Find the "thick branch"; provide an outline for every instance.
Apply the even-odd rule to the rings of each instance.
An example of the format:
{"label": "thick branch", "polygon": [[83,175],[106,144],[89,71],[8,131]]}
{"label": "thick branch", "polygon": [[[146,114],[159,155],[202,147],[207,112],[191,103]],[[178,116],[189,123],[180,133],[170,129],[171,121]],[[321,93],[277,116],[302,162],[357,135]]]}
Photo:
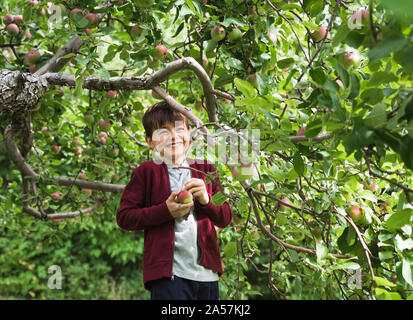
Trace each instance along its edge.
{"label": "thick branch", "polygon": [[68,54],[77,52],[82,45],[84,41],[78,37],[80,36],[76,35],[75,34],[69,42],[46,63],[43,67],[38,70],[35,74],[40,76],[48,72],[57,72],[61,70],[71,58],[61,58]]}

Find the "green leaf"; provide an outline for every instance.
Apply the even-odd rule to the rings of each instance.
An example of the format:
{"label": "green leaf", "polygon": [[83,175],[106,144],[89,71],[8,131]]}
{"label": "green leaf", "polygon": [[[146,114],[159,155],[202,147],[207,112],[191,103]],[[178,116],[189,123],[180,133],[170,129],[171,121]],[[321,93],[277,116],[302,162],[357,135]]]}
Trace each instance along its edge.
{"label": "green leaf", "polygon": [[318,68],[311,69],[309,73],[310,73],[311,78],[318,84],[322,85],[326,82],[327,78],[322,68],[320,67],[316,67]]}
{"label": "green leaf", "polygon": [[354,245],[356,241],[357,237],[355,230],[351,227],[348,228],[346,235],[346,241],[348,246],[350,247]]}
{"label": "green leaf", "polygon": [[391,53],[399,50],[405,46],[409,41],[401,34],[394,34],[386,37],[378,44],[368,52],[368,56],[371,62],[372,62],[388,57]]}
{"label": "green leaf", "polygon": [[410,224],[410,221],[413,214],[413,209],[404,209],[392,214],[388,220],[386,222],[386,227],[389,231],[393,232],[399,229],[405,225]]}
{"label": "green leaf", "polygon": [[403,258],[402,265],[402,275],[404,279],[409,285],[413,287],[412,276],[411,266],[409,261],[405,258]]}
{"label": "green leaf", "polygon": [[265,95],[267,94],[269,89],[268,82],[269,81],[268,76],[264,74],[256,73],[256,78],[258,83],[259,91],[261,95]]}
{"label": "green leaf", "polygon": [[82,28],[86,28],[88,26],[89,22],[83,15],[82,13],[78,12],[76,12],[73,17],[75,23],[77,27]]}
{"label": "green leaf", "polygon": [[385,7],[391,10],[395,13],[397,17],[402,19],[405,20],[409,20],[413,19],[413,2],[410,0],[381,0],[381,4]]}
{"label": "green leaf", "polygon": [[367,86],[378,86],[382,84],[386,84],[391,82],[395,82],[398,81],[398,77],[391,73],[386,72],[382,71],[378,71],[380,72],[375,72],[370,79],[367,84]]}
{"label": "green leaf", "polygon": [[355,124],[352,132],[346,135],[343,139],[343,145],[345,146],[347,154],[351,154],[353,151],[358,150],[372,143],[373,143],[375,135],[374,136],[374,131],[370,130],[365,124],[358,119],[355,119]]}
{"label": "green leaf", "polygon": [[277,66],[282,69],[285,68],[289,67],[290,66],[294,63],[294,59],[292,58],[287,58],[285,59],[280,60],[277,62]]}
{"label": "green leaf", "polygon": [[80,97],[81,94],[83,89],[83,84],[85,79],[86,73],[84,72],[76,79],[75,83],[75,87],[73,95],[76,97]]}
{"label": "green leaf", "polygon": [[355,73],[352,73],[350,77],[350,90],[349,94],[347,98],[350,100],[355,98],[359,95],[360,89],[360,81],[358,77]]}
{"label": "green leaf", "polygon": [[173,38],[174,38],[180,34],[180,33],[183,29],[185,25],[183,21],[178,27],[175,33],[172,37]]}
{"label": "green leaf", "polygon": [[229,57],[226,61],[229,67],[239,70],[244,70],[244,68],[243,63],[239,60],[235,58],[231,57]]}
{"label": "green leaf", "polygon": [[339,62],[337,65],[337,71],[340,79],[343,83],[343,84],[346,89],[349,85],[349,81],[350,81],[348,72],[347,71]]}
{"label": "green leaf", "polygon": [[316,136],[321,132],[322,128],[322,120],[321,118],[317,118],[312,121],[311,121],[307,124],[305,132],[305,136],[308,138],[312,138]]}
{"label": "green leaf", "polygon": [[347,262],[345,263],[339,264],[329,267],[329,270],[334,271],[332,270],[345,269],[355,270],[360,269],[360,265],[358,263],[354,262]]}
{"label": "green leaf", "polygon": [[410,169],[411,170],[413,170],[413,151],[412,153],[413,147],[413,140],[407,133],[402,139],[400,146],[400,155],[406,167]]}
{"label": "green leaf", "polygon": [[200,21],[203,22],[203,18],[199,11],[196,9],[194,4],[192,0],[185,0],[185,2],[192,12],[196,14]]}
{"label": "green leaf", "polygon": [[328,253],[328,248],[321,242],[317,242],[316,247],[316,255],[318,260],[323,260],[327,257]]}
{"label": "green leaf", "polygon": [[233,17],[227,17],[229,18],[225,18],[223,22],[219,23],[226,28],[233,24],[243,27],[247,25],[243,21]]}
{"label": "green leaf", "polygon": [[393,251],[380,251],[379,253],[379,257],[380,261],[388,260],[389,259],[393,258]]}
{"label": "green leaf", "polygon": [[373,128],[379,128],[385,126],[387,122],[387,115],[386,110],[387,106],[383,103],[379,103],[371,110],[364,120],[365,124]]}
{"label": "green leaf", "polygon": [[210,200],[212,204],[216,206],[220,206],[227,200],[227,196],[220,191],[216,193],[215,193]]}
{"label": "green leaf", "polygon": [[332,41],[332,45],[333,47],[337,47],[338,45],[344,41],[350,31],[350,30],[347,23],[344,22],[337,30],[336,34],[333,39]]}
{"label": "green leaf", "polygon": [[315,17],[321,13],[322,13],[326,4],[325,3],[323,0],[315,0],[317,1],[313,1],[309,9],[309,12],[312,17]]}
{"label": "green leaf", "polygon": [[375,275],[374,280],[377,286],[391,287],[395,287],[397,285],[393,283],[386,279],[381,277],[376,276]]}
{"label": "green leaf", "polygon": [[293,160],[294,170],[298,173],[296,174],[300,175],[300,176],[304,174],[305,167],[304,162],[300,154],[298,153],[296,153],[293,158]]}
{"label": "green leaf", "polygon": [[236,255],[237,251],[236,243],[233,241],[232,241],[225,245],[225,246],[223,250],[224,254],[229,257],[232,257]]}
{"label": "green leaf", "polygon": [[255,97],[256,95],[256,91],[254,87],[247,81],[238,78],[234,78],[234,83],[237,88],[237,90],[241,92],[245,97],[250,98]]}

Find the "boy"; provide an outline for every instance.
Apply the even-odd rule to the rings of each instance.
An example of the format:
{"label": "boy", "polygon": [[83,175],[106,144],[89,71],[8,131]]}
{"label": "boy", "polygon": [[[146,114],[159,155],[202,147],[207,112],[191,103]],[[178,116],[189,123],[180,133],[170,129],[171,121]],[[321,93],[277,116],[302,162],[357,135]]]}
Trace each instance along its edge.
{"label": "boy", "polygon": [[[232,221],[232,210],[227,202],[217,207],[210,202],[211,197],[219,191],[219,178],[214,177],[215,183],[206,183],[206,177],[200,171],[207,173],[215,172],[215,168],[203,160],[195,160],[185,157],[190,144],[190,127],[186,118],[180,113],[174,110],[164,101],[149,107],[142,119],[146,134],[146,142],[153,149],[159,152],[162,162],[146,161],[133,171],[130,182],[125,187],[120,203],[120,207],[116,217],[118,225],[125,230],[144,230],[143,279],[145,288],[151,291],[151,300],[164,299],[172,300],[193,299],[219,299],[218,280],[223,270],[215,227],[224,228]],[[184,189],[193,195],[193,200],[186,204],[176,203],[174,200],[179,191]],[[197,170],[191,170],[178,167],[190,167]]]}

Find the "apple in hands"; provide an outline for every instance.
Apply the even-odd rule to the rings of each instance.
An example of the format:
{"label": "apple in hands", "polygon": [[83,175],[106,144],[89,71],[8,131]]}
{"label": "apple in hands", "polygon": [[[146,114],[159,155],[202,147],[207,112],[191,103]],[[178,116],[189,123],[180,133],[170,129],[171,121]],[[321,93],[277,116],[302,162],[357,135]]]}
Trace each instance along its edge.
{"label": "apple in hands", "polygon": [[183,204],[187,204],[193,201],[193,197],[191,193],[186,190],[181,190],[175,198],[175,202]]}
{"label": "apple in hands", "polygon": [[185,190],[190,193],[191,193],[192,197],[197,199],[201,205],[206,205],[208,204],[210,199],[208,194],[206,188],[204,180],[196,178],[191,179],[185,183]]}
{"label": "apple in hands", "polygon": [[[177,202],[177,196],[183,191],[179,191],[177,192],[172,192],[166,202],[167,207],[170,213],[173,218],[178,218],[184,216],[189,213],[190,210],[193,205],[194,204],[192,200],[190,202],[186,203],[181,203]],[[185,196],[183,200],[188,199]]]}

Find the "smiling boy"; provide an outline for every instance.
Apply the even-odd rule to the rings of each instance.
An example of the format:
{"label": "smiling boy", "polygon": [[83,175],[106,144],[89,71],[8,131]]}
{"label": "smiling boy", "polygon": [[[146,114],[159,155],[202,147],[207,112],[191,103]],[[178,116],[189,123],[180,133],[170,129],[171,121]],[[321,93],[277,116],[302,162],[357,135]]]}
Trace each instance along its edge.
{"label": "smiling boy", "polygon": [[[162,161],[146,161],[133,171],[130,182],[125,187],[120,203],[120,207],[116,217],[118,225],[123,229],[133,231],[144,230],[143,277],[145,288],[151,291],[151,299],[179,300],[184,299],[219,299],[218,279],[223,270],[215,227],[224,228],[231,222],[232,212],[228,202],[216,206],[210,202],[211,196],[220,191],[218,177],[214,176],[214,181],[207,183],[204,173],[215,173],[215,168],[204,160],[186,158],[190,143],[190,127],[186,118],[180,113],[174,110],[164,101],[149,107],[142,120],[146,135],[146,142],[155,152],[159,152]],[[175,203],[174,199],[179,192],[184,189],[192,194],[194,200],[186,204]]]}

